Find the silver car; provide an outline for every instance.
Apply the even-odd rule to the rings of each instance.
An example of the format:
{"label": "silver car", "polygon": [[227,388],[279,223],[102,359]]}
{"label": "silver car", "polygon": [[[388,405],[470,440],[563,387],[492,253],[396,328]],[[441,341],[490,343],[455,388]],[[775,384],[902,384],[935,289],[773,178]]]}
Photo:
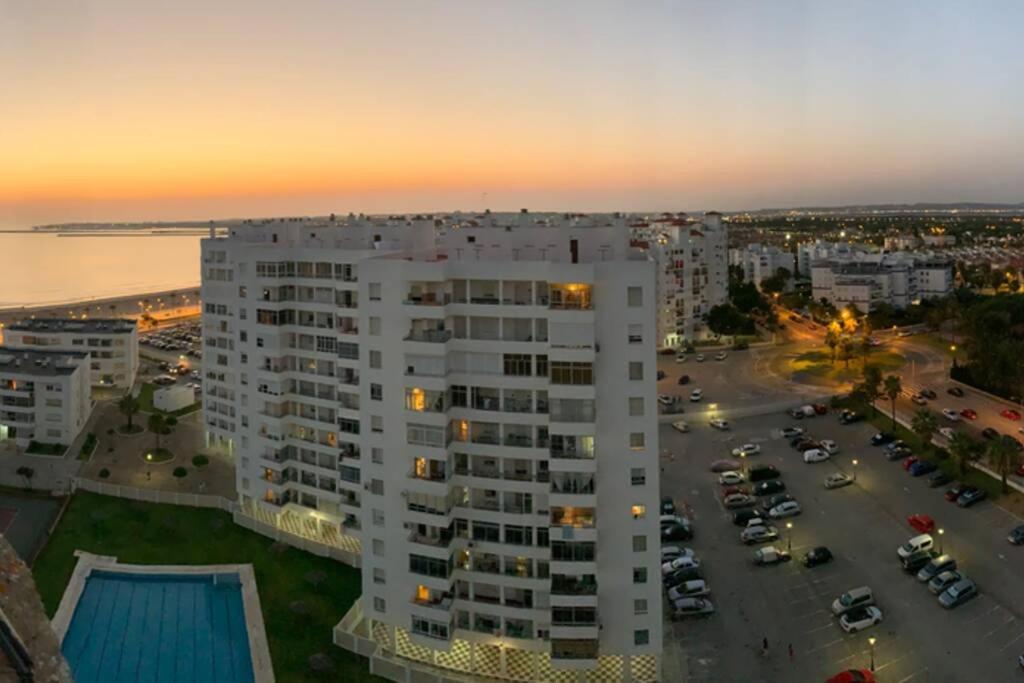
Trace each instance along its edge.
{"label": "silver car", "polygon": [[778,532],[775,527],[767,526],[757,526],[744,529],[741,533],[741,541],[748,545],[776,540],[778,537]]}
{"label": "silver car", "polygon": [[928,582],[928,588],[932,594],[937,595],[943,593],[947,589],[961,580],[965,578],[959,571],[943,571]]}
{"label": "silver car", "polygon": [[704,598],[683,598],[673,603],[669,615],[672,620],[689,617],[693,617],[708,616],[714,613],[715,609],[712,603],[708,600]]}
{"label": "silver car", "polygon": [[938,600],[940,605],[945,608],[950,609],[954,608],[966,602],[975,597],[979,594],[977,586],[972,580],[964,578],[959,581],[947,589],[940,595]]}

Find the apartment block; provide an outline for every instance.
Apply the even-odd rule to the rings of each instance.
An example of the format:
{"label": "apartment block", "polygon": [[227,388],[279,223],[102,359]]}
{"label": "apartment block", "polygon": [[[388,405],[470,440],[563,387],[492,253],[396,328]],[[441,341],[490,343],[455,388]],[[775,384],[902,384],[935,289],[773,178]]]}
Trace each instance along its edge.
{"label": "apartment block", "polygon": [[759,287],[762,281],[775,275],[781,267],[792,275],[796,274],[794,253],[776,246],[754,243],[742,248],[729,250],[729,265],[738,267],[742,270],[744,281],[753,283]]}
{"label": "apartment block", "polygon": [[865,254],[856,259],[836,258],[815,262],[811,268],[812,292],[815,300],[826,299],[839,308],[853,303],[863,312],[883,303],[899,309],[926,299],[943,297],[952,293],[954,278],[953,264],[946,259],[905,252]]}
{"label": "apartment block", "polygon": [[62,352],[0,346],[0,442],[10,440],[23,449],[33,442],[70,445],[86,425],[92,406],[91,402],[88,364],[89,354],[85,352]]}
{"label": "apartment block", "polygon": [[85,351],[89,353],[90,383],[95,386],[131,388],[138,370],[138,343],[136,323],[132,320],[122,319],[28,319],[11,324],[4,331],[5,345],[53,351]]}
{"label": "apartment block", "polygon": [[279,221],[235,227],[227,237],[203,240],[204,413],[208,439],[235,452],[241,508],[258,522],[313,535],[323,543],[345,550],[362,569],[363,595],[336,630],[335,641],[370,657],[371,671],[393,680],[405,680],[411,669],[428,669],[434,676],[532,681],[658,681],[662,634],[658,524],[659,482],[655,352],[656,264],[646,251],[630,246],[630,230],[622,217],[523,213],[372,218],[352,216],[333,222]]}

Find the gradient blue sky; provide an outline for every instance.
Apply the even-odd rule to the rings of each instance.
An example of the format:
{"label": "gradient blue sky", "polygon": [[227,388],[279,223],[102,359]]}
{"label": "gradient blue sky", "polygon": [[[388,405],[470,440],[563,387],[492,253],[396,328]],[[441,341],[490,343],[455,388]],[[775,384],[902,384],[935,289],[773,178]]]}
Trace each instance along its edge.
{"label": "gradient blue sky", "polygon": [[496,209],[654,210],[924,201],[1023,201],[1024,179],[1024,2],[344,2],[54,1],[0,0],[0,227],[61,220],[175,219],[339,211],[399,211],[489,207]]}

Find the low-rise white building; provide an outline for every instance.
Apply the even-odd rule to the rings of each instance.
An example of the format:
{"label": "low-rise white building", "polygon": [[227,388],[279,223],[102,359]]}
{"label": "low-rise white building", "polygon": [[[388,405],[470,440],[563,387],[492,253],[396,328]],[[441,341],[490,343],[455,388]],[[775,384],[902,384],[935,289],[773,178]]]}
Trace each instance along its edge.
{"label": "low-rise white building", "polygon": [[4,345],[54,351],[87,351],[90,355],[90,383],[95,386],[128,388],[132,386],[138,369],[138,342],[136,324],[133,320],[119,319],[28,319],[9,325],[4,331]]}
{"label": "low-rise white building", "polygon": [[839,308],[854,303],[861,311],[868,311],[882,302],[900,309],[926,299],[945,297],[953,292],[954,270],[951,262],[924,254],[912,254],[907,252],[881,253],[861,254],[849,259],[834,258],[815,262],[811,267],[812,295],[815,300],[826,299]]}
{"label": "low-rise white building", "polygon": [[743,248],[729,250],[729,265],[741,268],[745,282],[752,282],[759,287],[762,281],[775,275],[780,268],[784,268],[792,275],[796,275],[794,254],[773,245],[764,245],[757,243],[752,243]]}
{"label": "low-rise white building", "polygon": [[23,449],[33,442],[70,445],[85,426],[92,408],[88,365],[89,354],[85,352],[61,352],[9,347],[0,347],[0,441],[12,440]]}

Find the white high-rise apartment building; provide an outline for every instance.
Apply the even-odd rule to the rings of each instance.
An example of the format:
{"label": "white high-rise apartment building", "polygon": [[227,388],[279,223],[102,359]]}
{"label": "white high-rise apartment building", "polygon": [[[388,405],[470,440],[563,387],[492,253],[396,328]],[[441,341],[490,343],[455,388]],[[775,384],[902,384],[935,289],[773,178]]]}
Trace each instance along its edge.
{"label": "white high-rise apartment building", "polygon": [[336,222],[280,221],[234,228],[226,238],[203,240],[204,412],[209,440],[226,443],[236,452],[239,495],[245,514],[280,528],[310,532],[362,567],[363,594],[335,633],[336,642],[370,656],[371,671],[403,681],[409,669],[429,667],[435,674],[520,680],[658,681],[662,631],[659,561],[659,480],[655,342],[655,264],[645,252],[631,247],[629,231],[622,217],[541,216],[526,214],[370,219],[352,217]]}
{"label": "white high-rise apartment building", "polygon": [[47,351],[3,346],[0,350],[0,441],[12,440],[23,449],[33,443],[70,445],[86,425],[92,408],[87,353]]}
{"label": "white high-rise apartment building", "polygon": [[729,254],[730,265],[741,267],[745,281],[753,283],[759,287],[762,281],[775,275],[781,267],[786,269],[791,275],[795,275],[795,259],[793,253],[779,248],[773,245],[765,245],[757,243],[752,243],[742,248],[732,249]]}
{"label": "white high-rise apartment building", "polygon": [[673,347],[688,341],[703,339],[710,334],[703,319],[713,307],[728,302],[728,231],[718,212],[708,212],[700,222],[695,222],[684,214],[664,214],[654,219],[638,219],[630,224],[635,244],[647,250],[657,264],[657,295],[656,318],[658,346]]}
{"label": "white high-rise apartment building", "polygon": [[27,319],[8,326],[4,331],[4,341],[7,346],[28,347],[54,351],[83,351],[91,354],[89,363],[91,383],[96,386],[131,388],[138,370],[138,347],[137,328],[134,320],[117,319]]}

